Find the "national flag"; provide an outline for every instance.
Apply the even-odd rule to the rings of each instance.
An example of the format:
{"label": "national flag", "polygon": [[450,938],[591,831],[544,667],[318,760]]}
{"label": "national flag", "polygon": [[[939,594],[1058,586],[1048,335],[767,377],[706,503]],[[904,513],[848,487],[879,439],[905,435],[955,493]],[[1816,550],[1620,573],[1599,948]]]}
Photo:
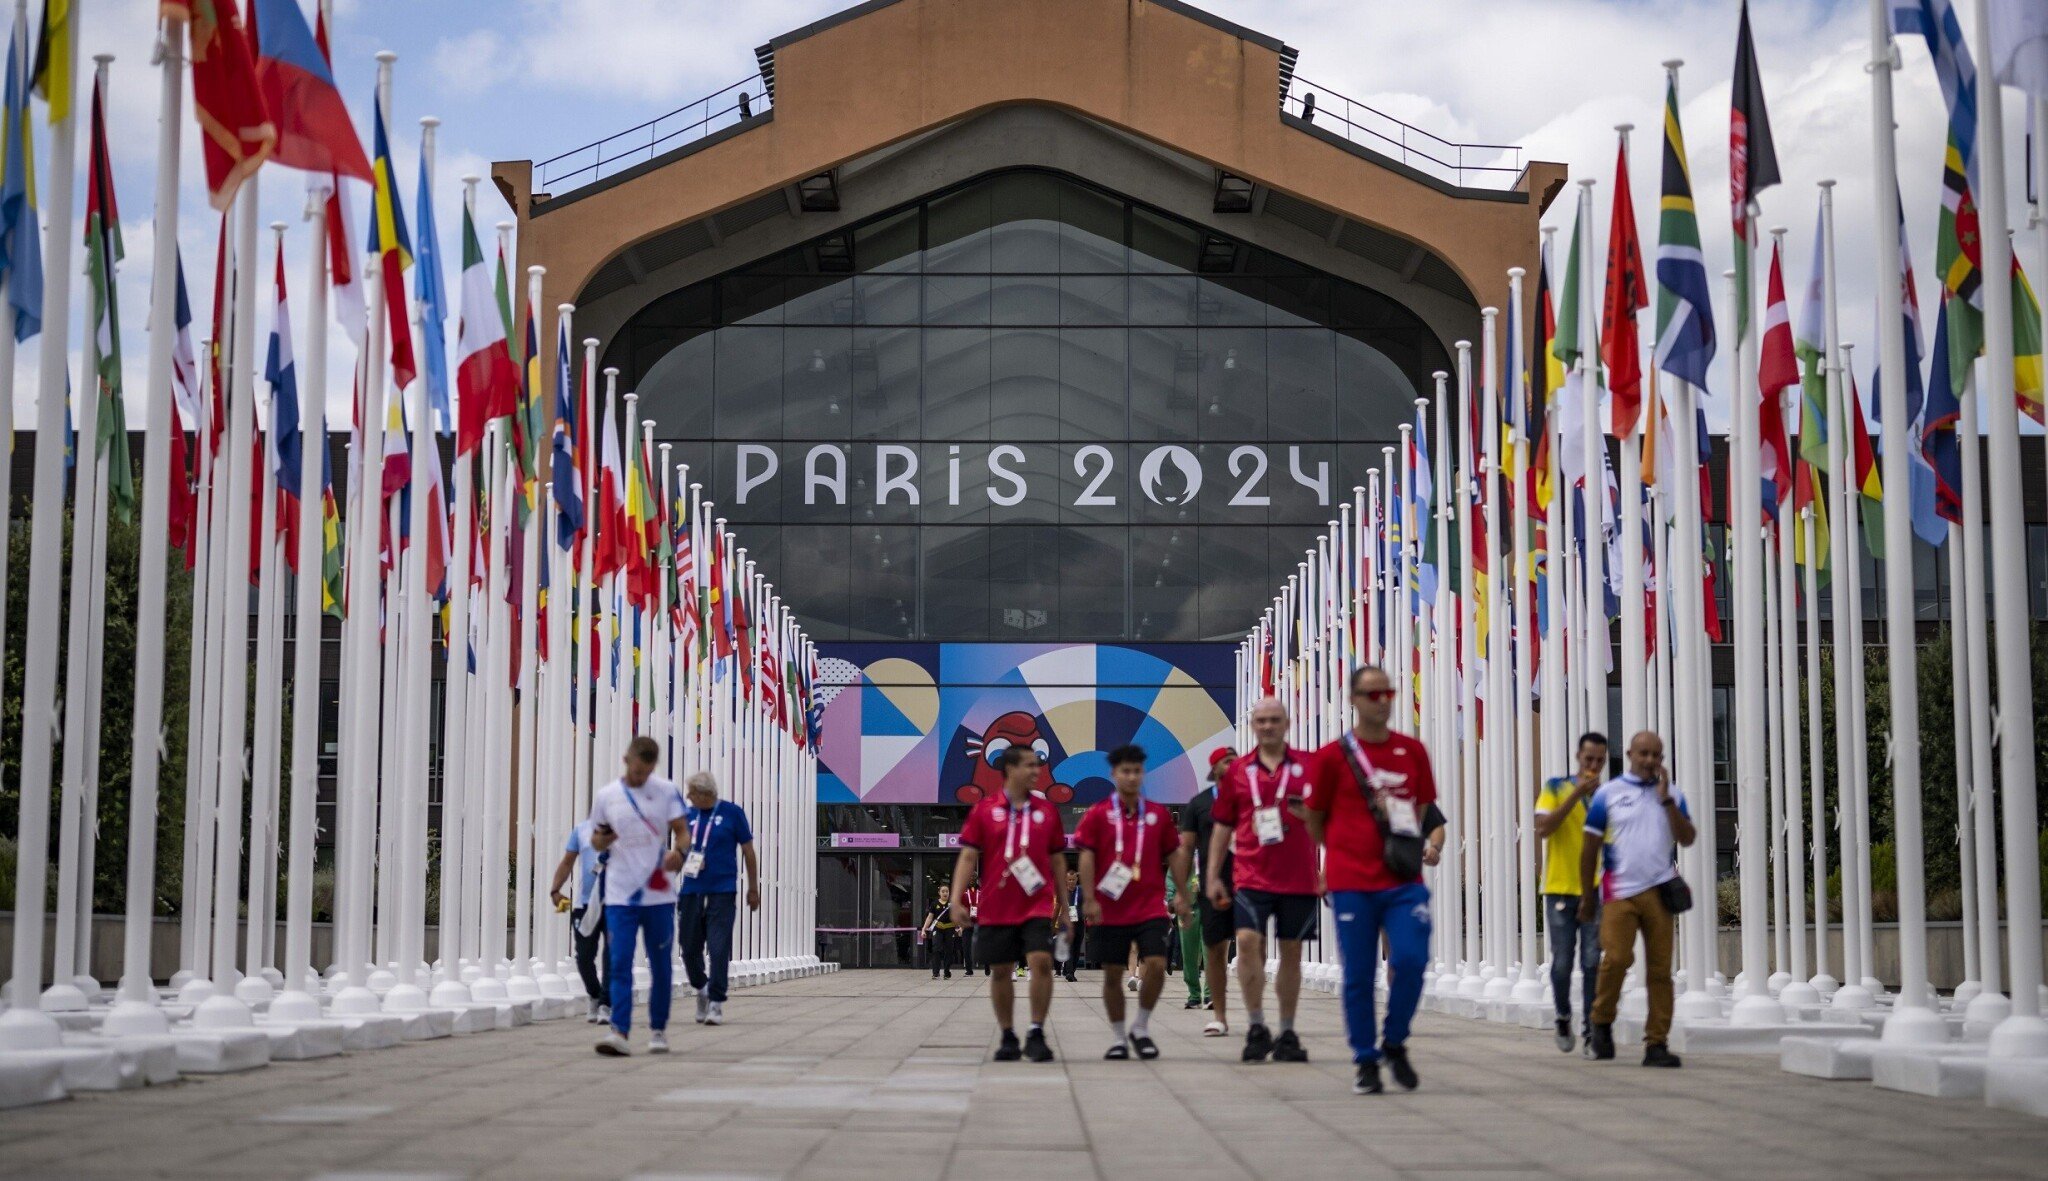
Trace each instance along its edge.
{"label": "national flag", "polygon": [[369,247],[378,256],[382,277],[387,322],[389,359],[395,388],[402,389],[416,379],[417,369],[412,347],[403,272],[413,264],[412,249],[397,192],[395,167],[391,157],[381,95],[373,97],[375,150],[373,210],[369,231]]}
{"label": "national flag", "polygon": [[1862,522],[1866,545],[1875,559],[1882,560],[1884,556],[1882,519],[1883,497],[1881,476],[1859,389],[1852,374],[1849,400],[1851,417],[1853,471],[1856,489],[1866,502],[1860,508],[1859,518]]}
{"label": "national flag", "polygon": [[1959,442],[1957,435],[1961,406],[1948,366],[1943,363],[1948,343],[1949,306],[1953,301],[1944,299],[1938,308],[1934,340],[1934,363],[1930,369],[1927,394],[1920,426],[1920,447],[1926,463],[1934,475],[1935,505],[1939,516],[1952,524],[1962,521],[1961,490],[1963,486]]}
{"label": "national flag", "polygon": [[345,590],[344,586],[345,552],[338,507],[333,486],[331,449],[326,445],[326,434],[323,416],[316,438],[320,440],[322,456],[322,609],[325,614],[338,618],[345,617]]}
{"label": "national flag", "polygon": [[1798,384],[1800,376],[1783,284],[1780,248],[1773,244],[1768,277],[1767,309],[1759,366],[1758,421],[1763,507],[1774,522],[1780,520],[1780,506],[1791,496],[1792,472],[1782,396],[1784,391]]}
{"label": "national flag", "polygon": [[2015,379],[2016,398],[2019,409],[2038,424],[2044,424],[2043,388],[2043,340],[2041,307],[2015,254],[2011,277],[2012,289]]}
{"label": "national flag", "polygon": [[1730,188],[1736,276],[1736,341],[1747,337],[1753,297],[1749,272],[1751,251],[1757,242],[1755,220],[1758,210],[1757,199],[1761,192],[1781,180],[1759,69],[1755,56],[1747,3],[1743,0],[1739,15],[1738,44],[1731,91],[1730,136]]}
{"label": "national flag", "polygon": [[1807,286],[1794,336],[1794,352],[1802,366],[1799,441],[1799,458],[1824,471],[1828,469],[1827,369],[1825,319],[1825,226],[1817,210],[1813,253]]}
{"label": "national flag", "polygon": [[[408,484],[407,496],[421,488],[426,498],[425,584],[430,598],[444,604],[448,598],[447,572],[452,551],[450,540],[450,504],[438,445],[430,439],[425,449],[425,479]],[[409,528],[410,508],[409,502],[403,517]]]}
{"label": "national flag", "polygon": [[1552,484],[1551,459],[1553,445],[1551,419],[1554,409],[1553,403],[1564,383],[1564,367],[1556,352],[1557,321],[1550,283],[1551,261],[1547,243],[1539,263],[1536,299],[1540,338],[1532,365],[1530,429],[1534,444],[1531,466],[1531,490],[1532,516],[1540,520],[1546,517],[1554,496]]}
{"label": "national flag", "polygon": [[[350,187],[339,174],[330,174],[323,183],[320,177],[309,178],[309,187],[326,191],[323,200],[333,316],[359,349],[365,340],[366,306],[356,222],[351,210]],[[314,39],[322,61],[328,66],[330,75],[332,59],[324,6],[316,6]],[[373,173],[367,167],[360,181],[370,183]]]}
{"label": "national flag", "polygon": [[1606,363],[1610,396],[1610,419],[1605,432],[1616,438],[1626,437],[1636,429],[1641,417],[1642,384],[1641,351],[1636,314],[1648,305],[1647,287],[1632,201],[1626,148],[1618,148],[1601,325],[1602,359]]}
{"label": "national flag", "polygon": [[466,202],[463,215],[462,304],[459,326],[457,381],[459,420],[455,453],[464,455],[478,446],[490,421],[511,417],[517,406],[519,375],[507,346],[503,320],[496,305],[490,277],[475,230],[472,208]]}
{"label": "national flag", "polygon": [[416,196],[418,243],[414,273],[414,297],[418,305],[424,353],[427,404],[432,417],[428,425],[434,433],[445,436],[454,429],[448,384],[445,327],[447,303],[425,153],[421,155]]}
{"label": "national flag", "polygon": [[273,322],[266,352],[265,379],[271,390],[271,436],[278,496],[277,515],[279,537],[283,540],[287,562],[295,575],[298,571],[297,532],[303,446],[283,255],[280,245],[275,264]]}
{"label": "national flag", "polygon": [[256,70],[264,101],[278,133],[273,158],[280,164],[316,173],[370,180],[373,176],[323,49],[306,22],[297,0],[252,0],[257,35]]}
{"label": "national flag", "polygon": [[[1922,376],[1923,349],[1914,269],[1903,217],[1903,203],[1895,192],[1895,200],[1899,200],[1899,251],[1902,262],[1901,307],[1905,363],[1905,407],[1907,427],[1908,509],[1914,533],[1930,546],[1940,546],[1948,532],[1938,513],[1935,475],[1925,462],[1920,445],[1927,387]],[[1881,383],[1873,377],[1873,409],[1882,405]],[[1873,410],[1873,423],[1879,418]]]}
{"label": "national flag", "polygon": [[[551,435],[553,491],[557,510],[556,531],[558,546],[572,551],[573,559],[580,563],[580,553],[575,545],[587,526],[582,490],[584,482],[575,441],[578,435],[579,400],[568,372],[570,345],[568,325],[563,322],[558,333],[557,347],[559,363],[555,402],[555,415]],[[529,369],[537,369],[538,357],[530,357]]]}
{"label": "national flag", "polygon": [[1828,497],[1820,491],[1825,482],[1821,469],[1803,460],[1797,460],[1794,493],[1794,512],[1810,509],[1813,515],[1816,536],[1813,551],[1808,550],[1804,526],[1796,528],[1794,534],[1794,555],[1796,564],[1815,565],[1820,582],[1825,583],[1831,575],[1831,544],[1828,517],[1829,510]]}
{"label": "national flag", "polygon": [[1656,266],[1658,285],[1656,364],[1659,369],[1699,389],[1705,390],[1710,364],[1717,351],[1708,277],[1703,256],[1674,80],[1666,85],[1658,248]]}
{"label": "national flag", "polygon": [[89,343],[89,368],[95,375],[93,396],[98,398],[94,455],[105,459],[108,466],[108,509],[124,524],[133,521],[136,498],[122,391],[122,371],[118,292],[114,272],[124,253],[104,115],[104,87],[96,82],[92,97],[85,238],[92,330]]}
{"label": "national flag", "polygon": [[626,516],[626,476],[618,431],[616,397],[607,397],[602,428],[602,454],[596,483],[594,567],[592,577],[598,581],[624,568],[629,553],[625,535],[628,526]]}
{"label": "national flag", "polygon": [[1597,372],[1594,391],[1584,390],[1585,380],[1577,363],[1582,355],[1599,355],[1598,342],[1582,339],[1591,326],[1582,323],[1580,232],[1590,232],[1579,215],[1575,216],[1559,311],[1555,352],[1565,371],[1558,407],[1560,447],[1559,466],[1568,493],[1585,478],[1585,460],[1581,441],[1587,415],[1597,407]]}
{"label": "national flag", "polygon": [[14,311],[13,329],[17,342],[24,341],[40,332],[43,285],[40,225],[34,178],[33,131],[25,57],[28,51],[26,13],[18,8],[8,52],[4,104],[0,104],[0,118],[4,118],[4,165],[0,165],[0,270],[7,284],[7,303]]}
{"label": "national flag", "polygon": [[1413,510],[1415,514],[1419,588],[1417,611],[1423,602],[1433,603],[1437,600],[1438,574],[1436,561],[1435,538],[1431,517],[1434,510],[1434,491],[1425,408],[1419,404],[1416,409],[1414,429],[1410,433],[1409,467],[1413,475]]}
{"label": "national flag", "polygon": [[1960,390],[1967,382],[1970,363],[1983,352],[1981,230],[1973,193],[1978,181],[1976,150],[1978,107],[1977,80],[1971,55],[1950,0],[1891,0],[1893,28],[1901,35],[1919,34],[1927,45],[1948,112],[1941,211],[1936,236],[1936,272],[1949,301],[1963,301],[1949,312],[1948,350],[1935,353],[1935,361],[1950,368],[1949,386]]}
{"label": "national flag", "polygon": [[232,304],[233,276],[232,247],[228,231],[229,216],[223,212],[218,231],[207,362],[205,415],[208,437],[208,456],[218,459],[226,426],[224,404],[228,339],[228,311]]}
{"label": "national flag", "polygon": [[[73,48],[77,19],[71,0],[45,0],[41,14],[39,30],[30,76],[34,92],[49,104],[48,119],[53,126],[69,117],[74,88],[72,76]],[[184,5],[165,4],[166,10],[180,10]]]}
{"label": "national flag", "polygon": [[2035,0],[1986,0],[1993,75],[2002,83],[2020,88],[2037,100],[2048,100],[2048,11]]}
{"label": "national flag", "polygon": [[[201,132],[203,158],[212,207],[223,212],[230,207],[241,182],[256,171],[277,149],[278,131],[266,103],[253,54],[237,0],[163,0],[162,13],[189,24],[194,109]],[[50,9],[62,6],[69,21],[69,0],[46,0],[46,39]],[[47,38],[40,52],[50,49]]]}

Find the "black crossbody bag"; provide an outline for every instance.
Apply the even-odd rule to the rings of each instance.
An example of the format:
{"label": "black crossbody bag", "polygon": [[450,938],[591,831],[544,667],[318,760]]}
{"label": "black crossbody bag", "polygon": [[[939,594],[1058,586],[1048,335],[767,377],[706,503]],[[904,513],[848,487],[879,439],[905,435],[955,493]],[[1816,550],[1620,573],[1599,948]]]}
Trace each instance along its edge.
{"label": "black crossbody bag", "polygon": [[1360,769],[1360,763],[1365,761],[1365,757],[1354,736],[1347,733],[1343,740],[1347,756],[1345,760],[1362,794],[1364,801],[1378,828],[1382,841],[1382,862],[1391,874],[1404,880],[1419,878],[1423,871],[1424,839],[1421,835],[1410,836],[1393,833],[1373,790]]}
{"label": "black crossbody bag", "polygon": [[1693,892],[1682,876],[1675,876],[1657,887],[1662,902],[1669,913],[1674,916],[1684,913],[1692,908],[1694,904]]}

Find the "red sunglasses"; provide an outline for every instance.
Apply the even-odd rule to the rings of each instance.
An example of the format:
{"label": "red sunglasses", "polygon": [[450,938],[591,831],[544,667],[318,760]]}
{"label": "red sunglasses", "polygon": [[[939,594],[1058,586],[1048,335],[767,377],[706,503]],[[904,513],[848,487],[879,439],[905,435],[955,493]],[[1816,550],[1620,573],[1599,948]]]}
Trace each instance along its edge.
{"label": "red sunglasses", "polygon": [[1357,690],[1354,695],[1376,703],[1389,701],[1396,696],[1396,691],[1392,689]]}

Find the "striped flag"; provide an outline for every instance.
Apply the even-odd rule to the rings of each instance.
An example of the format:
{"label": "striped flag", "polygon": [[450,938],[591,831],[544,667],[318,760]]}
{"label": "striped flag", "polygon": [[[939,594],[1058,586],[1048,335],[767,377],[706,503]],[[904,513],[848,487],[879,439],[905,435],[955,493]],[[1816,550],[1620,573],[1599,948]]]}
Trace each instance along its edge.
{"label": "striped flag", "polygon": [[[365,340],[366,308],[359,247],[356,237],[356,223],[350,210],[349,189],[339,174],[330,174],[325,178],[315,177],[308,180],[311,187],[325,189],[324,207],[331,301],[335,320],[359,349]],[[331,71],[332,59],[324,6],[318,6],[315,15],[314,38],[322,60]],[[372,176],[367,166],[361,178],[368,182]]]}
{"label": "striped flag", "polygon": [[1747,337],[1753,297],[1750,273],[1751,252],[1757,242],[1756,223],[1758,195],[1781,180],[1759,69],[1755,55],[1746,0],[1740,7],[1737,51],[1731,91],[1730,134],[1730,186],[1737,292],[1735,339],[1739,342]]}
{"label": "striped flag", "polygon": [[1532,516],[1545,520],[1554,495],[1551,470],[1553,403],[1564,383],[1565,371],[1557,352],[1557,318],[1551,288],[1551,260],[1547,246],[1539,263],[1536,305],[1541,339],[1532,364],[1530,431],[1535,442],[1532,460]]}
{"label": "striped flag", "polygon": [[1774,522],[1780,520],[1780,509],[1791,493],[1792,469],[1781,396],[1784,390],[1798,384],[1800,376],[1782,278],[1781,251],[1774,243],[1769,264],[1766,315],[1758,373],[1759,387],[1757,404],[1763,508]]}
{"label": "striped flag", "polygon": [[95,456],[104,456],[108,465],[108,508],[123,523],[133,522],[136,501],[123,398],[118,294],[113,271],[124,255],[104,115],[104,88],[96,82],[92,99],[85,237],[92,330],[89,345],[89,369],[96,375],[94,396],[99,399]]}
{"label": "striped flag", "polygon": [[1799,458],[1822,471],[1828,470],[1827,368],[1825,318],[1825,254],[1824,225],[1817,209],[1812,261],[1799,319],[1794,333],[1794,352],[1802,366],[1799,441]]}
{"label": "striped flag", "polygon": [[1967,382],[1969,365],[1983,350],[1981,247],[1978,214],[1973,195],[1979,172],[1976,154],[1978,98],[1974,63],[1950,0],[1891,0],[1892,26],[1899,35],[1920,35],[1926,42],[1948,112],[1941,209],[1936,238],[1936,273],[1943,285],[1946,302],[1962,301],[1949,315],[1948,351],[1936,351],[1935,360],[1949,367],[1951,388],[1960,389]]}
{"label": "striped flag", "polygon": [[1716,349],[1708,276],[1701,247],[1695,206],[1681,125],[1675,80],[1667,84],[1662,161],[1662,181],[1656,273],[1658,284],[1655,363],[1659,369],[1703,391]]}
{"label": "striped flag", "polygon": [[[69,117],[74,86],[71,76],[73,52],[70,44],[75,37],[77,17],[70,0],[45,0],[31,74],[33,90],[49,104],[48,121],[54,125]],[[196,4],[166,3],[165,11],[179,13],[179,19],[193,24],[194,17],[190,9],[209,11],[212,5],[202,0]],[[194,41],[195,47],[200,43],[195,31]]]}
{"label": "striped flag", "polygon": [[[580,552],[576,545],[586,526],[585,507],[583,503],[583,475],[574,443],[578,435],[579,400],[569,378],[568,361],[571,349],[567,323],[558,332],[557,349],[560,358],[551,441],[553,490],[557,511],[556,531],[558,546],[572,551],[572,560],[580,563]],[[537,369],[537,357],[529,361],[529,369]]]}
{"label": "striped flag", "polygon": [[489,273],[475,230],[472,209],[465,203],[462,232],[462,304],[458,328],[457,390],[459,398],[459,420],[455,454],[466,454],[479,445],[489,422],[511,417],[517,406],[519,374],[512,361]]}
{"label": "striped flag", "polygon": [[4,166],[0,166],[0,272],[6,276],[8,305],[14,309],[14,333],[18,343],[40,332],[43,279],[40,226],[33,174],[33,131],[25,57],[28,51],[26,13],[18,9],[7,59],[4,100]]}
{"label": "striped flag", "polygon": [[286,560],[295,575],[298,571],[298,508],[301,486],[302,434],[282,247],[275,262],[272,330],[268,340],[264,376],[271,389],[271,444],[278,492],[277,531],[284,544]]}
{"label": "striped flag", "polygon": [[2020,410],[2038,424],[2044,424],[2043,385],[2043,344],[2041,307],[2015,254],[2012,269],[2015,376],[2016,399]]}
{"label": "striped flag", "polygon": [[369,232],[369,248],[378,256],[382,277],[389,342],[388,346],[394,389],[403,389],[418,376],[413,352],[403,274],[413,263],[411,244],[397,192],[395,168],[391,157],[381,96],[373,96],[375,155],[374,198]]}

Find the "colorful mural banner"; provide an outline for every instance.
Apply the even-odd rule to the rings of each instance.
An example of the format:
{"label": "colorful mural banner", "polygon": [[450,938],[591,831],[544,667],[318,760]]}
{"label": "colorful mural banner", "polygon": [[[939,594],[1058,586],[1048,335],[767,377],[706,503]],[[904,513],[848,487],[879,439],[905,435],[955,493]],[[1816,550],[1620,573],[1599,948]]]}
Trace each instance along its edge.
{"label": "colorful mural banner", "polygon": [[1111,793],[1107,751],[1133,741],[1148,752],[1146,795],[1164,803],[1183,803],[1204,787],[1209,752],[1232,741],[1235,672],[1233,647],[1207,644],[1119,645],[1078,642],[1015,644],[822,644],[819,693],[823,703],[819,802],[967,804],[1001,787],[993,760],[1014,743],[1036,746],[1046,762],[1039,787],[1056,803],[1091,803]]}

